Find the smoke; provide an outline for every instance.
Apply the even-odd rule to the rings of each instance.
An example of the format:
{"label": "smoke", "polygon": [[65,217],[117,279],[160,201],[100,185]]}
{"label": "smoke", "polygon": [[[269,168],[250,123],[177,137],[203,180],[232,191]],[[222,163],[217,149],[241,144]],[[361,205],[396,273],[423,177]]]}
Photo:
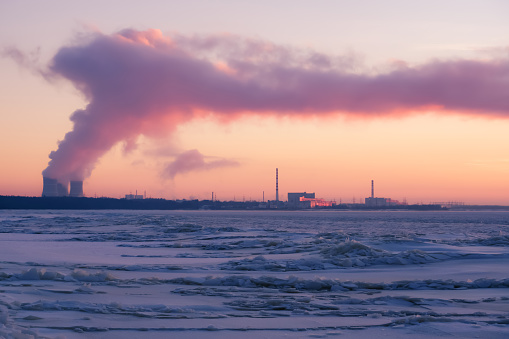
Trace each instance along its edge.
{"label": "smoke", "polygon": [[221,159],[205,161],[206,157],[197,150],[196,149],[184,152],[178,155],[174,161],[168,164],[164,170],[163,175],[171,178],[172,179],[178,174],[182,174],[193,171],[200,171],[209,170],[222,167],[232,167],[237,166],[240,164],[235,161],[227,159]]}
{"label": "smoke", "polygon": [[2,57],[9,58],[13,60],[21,67],[28,70],[34,74],[39,75],[45,77],[45,72],[41,69],[39,61],[40,55],[40,48],[37,48],[29,53],[25,53],[13,46],[7,46],[0,49],[0,56]]}
{"label": "smoke", "polygon": [[[225,122],[246,114],[281,115],[299,117],[341,114],[362,117],[400,115],[422,110],[428,110],[505,117],[509,115],[509,53],[495,59],[485,60],[436,60],[414,67],[401,63],[395,68],[384,73],[368,74],[359,72],[359,58],[352,54],[336,57],[296,48],[228,35],[212,36],[163,36],[159,30],[139,31],[127,30],[110,36],[95,32],[73,45],[61,48],[54,57],[49,68],[51,75],[70,80],[89,102],[85,109],[75,111],[71,117],[74,127],[58,145],[58,149],[50,153],[50,162],[42,175],[65,180],[82,180],[90,175],[98,158],[119,142],[128,142],[142,135],[153,137],[171,134],[182,123],[212,114]],[[197,151],[190,151],[181,155],[166,169],[170,176],[196,169],[208,169],[221,164],[213,162],[205,163],[202,155]]]}

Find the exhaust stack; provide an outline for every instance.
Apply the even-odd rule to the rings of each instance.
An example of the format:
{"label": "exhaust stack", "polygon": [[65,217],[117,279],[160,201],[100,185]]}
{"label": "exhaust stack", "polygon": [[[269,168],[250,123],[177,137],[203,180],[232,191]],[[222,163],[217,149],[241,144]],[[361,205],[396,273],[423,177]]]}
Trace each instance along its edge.
{"label": "exhaust stack", "polygon": [[276,168],[276,202],[279,202],[279,196],[278,181],[278,168]]}

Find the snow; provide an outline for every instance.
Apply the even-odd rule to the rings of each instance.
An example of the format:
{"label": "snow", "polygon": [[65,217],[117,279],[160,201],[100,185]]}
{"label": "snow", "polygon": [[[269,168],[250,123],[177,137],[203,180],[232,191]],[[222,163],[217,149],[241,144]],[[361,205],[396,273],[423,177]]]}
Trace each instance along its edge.
{"label": "snow", "polygon": [[0,215],[0,338],[154,338],[173,336],[181,338],[267,337],[325,338],[335,336],[358,338],[386,337],[395,338],[434,338],[438,336],[509,338],[509,212],[420,212],[210,211],[17,211],[1,210]]}

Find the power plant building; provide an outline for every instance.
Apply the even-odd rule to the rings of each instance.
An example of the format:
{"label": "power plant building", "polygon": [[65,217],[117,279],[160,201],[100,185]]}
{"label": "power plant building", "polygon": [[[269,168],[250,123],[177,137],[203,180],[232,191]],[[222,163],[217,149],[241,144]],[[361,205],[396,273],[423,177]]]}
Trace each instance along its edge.
{"label": "power plant building", "polygon": [[42,197],[84,197],[83,190],[83,181],[70,181],[70,193],[68,187],[68,183],[64,184],[60,182],[56,179],[45,177],[43,177],[43,188]]}
{"label": "power plant building", "polygon": [[45,177],[43,177],[43,188],[42,197],[59,197],[68,196],[68,187],[60,182],[56,179]]}
{"label": "power plant building", "polygon": [[125,197],[126,200],[139,200],[144,199],[144,195],[138,195],[137,189],[135,194],[129,193],[131,194],[126,194]]}
{"label": "power plant building", "polygon": [[336,204],[335,203],[334,201],[327,201],[321,198],[309,198],[301,197],[300,200],[299,205],[300,203],[301,208],[307,208],[326,207],[331,207]]}
{"label": "power plant building", "polygon": [[315,193],[311,193],[303,192],[301,193],[288,193],[288,204],[292,205],[296,205],[301,201],[300,198],[313,199],[315,199]]}
{"label": "power plant building", "polygon": [[82,197],[84,196],[83,189],[83,181],[71,181],[70,184],[70,189],[69,196],[72,197]]}
{"label": "power plant building", "polygon": [[335,203],[332,201],[327,201],[323,199],[315,197],[315,193],[301,192],[303,193],[288,193],[288,207],[293,208],[305,208],[328,207],[332,207]]}
{"label": "power plant building", "polygon": [[143,195],[131,194],[126,194],[125,197],[126,200],[143,199],[144,199],[144,196]]}
{"label": "power plant building", "polygon": [[392,199],[388,198],[368,197],[369,198],[365,198],[365,205],[371,207],[376,207],[387,206],[396,205],[396,203],[393,203]]}
{"label": "power plant building", "polygon": [[374,194],[374,180],[372,180],[371,183],[371,197],[365,198],[365,205],[369,207],[382,207],[400,205],[399,201],[388,198],[375,197]]}

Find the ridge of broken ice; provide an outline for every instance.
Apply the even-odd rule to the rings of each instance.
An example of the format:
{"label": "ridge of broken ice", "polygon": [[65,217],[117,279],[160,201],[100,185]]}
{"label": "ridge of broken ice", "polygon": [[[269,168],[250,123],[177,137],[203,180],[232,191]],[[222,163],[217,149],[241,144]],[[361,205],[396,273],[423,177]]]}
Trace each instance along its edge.
{"label": "ridge of broken ice", "polygon": [[509,278],[501,279],[492,279],[484,278],[473,280],[462,281],[435,279],[393,281],[388,283],[376,282],[354,281],[319,277],[312,279],[305,279],[292,275],[285,278],[267,275],[259,276],[238,275],[194,277],[183,277],[168,279],[164,279],[156,277],[133,279],[121,279],[105,271],[91,272],[77,268],[69,274],[64,274],[37,268],[32,268],[19,274],[4,274],[3,280],[29,281],[38,280],[70,281],[92,283],[107,283],[112,286],[131,284],[166,284],[216,286],[233,286],[251,288],[293,289],[297,290],[328,290],[332,291],[373,290],[422,290],[426,289],[441,290],[473,289],[484,288],[509,288]]}

